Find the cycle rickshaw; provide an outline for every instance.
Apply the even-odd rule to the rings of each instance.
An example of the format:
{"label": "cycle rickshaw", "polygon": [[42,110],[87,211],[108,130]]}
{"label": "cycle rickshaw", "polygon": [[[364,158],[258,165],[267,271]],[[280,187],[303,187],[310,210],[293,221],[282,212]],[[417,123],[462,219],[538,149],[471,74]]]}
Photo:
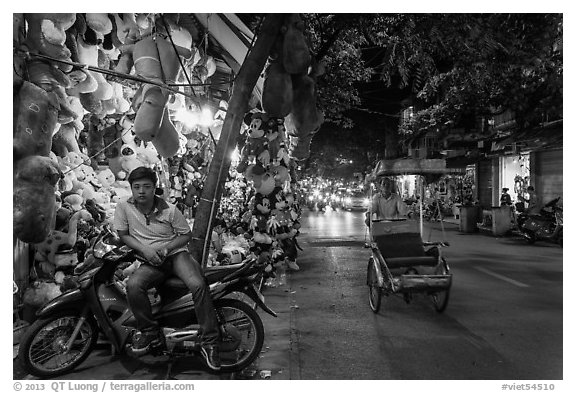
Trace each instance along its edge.
{"label": "cycle rickshaw", "polygon": [[[369,242],[365,245],[371,249],[372,254],[368,261],[367,276],[367,284],[369,288],[369,304],[373,312],[377,313],[381,307],[382,296],[401,295],[408,304],[417,293],[429,296],[437,312],[442,312],[447,308],[452,282],[452,276],[448,264],[442,254],[441,249],[449,244],[444,241],[423,241],[422,199],[424,182],[420,181],[422,187],[419,200],[420,219],[373,220],[371,206],[368,215]],[[443,159],[400,159],[396,160],[380,160],[371,176],[372,180],[379,180],[383,177],[403,175],[420,175],[421,180],[425,174],[446,174],[459,171],[447,168]],[[443,234],[444,229],[441,221]]]}

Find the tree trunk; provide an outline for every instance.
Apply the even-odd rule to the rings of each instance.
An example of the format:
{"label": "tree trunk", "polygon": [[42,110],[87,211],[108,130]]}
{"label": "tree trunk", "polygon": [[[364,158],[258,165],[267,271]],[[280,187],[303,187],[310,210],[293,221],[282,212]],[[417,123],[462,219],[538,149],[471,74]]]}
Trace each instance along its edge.
{"label": "tree trunk", "polygon": [[385,139],[385,144],[384,159],[395,159],[399,157],[398,133],[397,129],[392,128],[385,125],[384,126],[385,131],[384,135]]}
{"label": "tree trunk", "polygon": [[202,268],[206,265],[208,254],[212,221],[218,209],[218,205],[223,191],[223,187],[231,164],[231,154],[236,145],[244,115],[248,108],[248,102],[258,78],[264,67],[271,48],[278,34],[284,18],[284,14],[268,14],[263,21],[261,29],[254,46],[249,52],[241,67],[233,87],[232,95],[228,106],[228,110],[223,124],[221,134],[212,159],[207,177],[198,207],[192,232],[192,239],[189,244],[189,250],[195,259],[202,262]]}

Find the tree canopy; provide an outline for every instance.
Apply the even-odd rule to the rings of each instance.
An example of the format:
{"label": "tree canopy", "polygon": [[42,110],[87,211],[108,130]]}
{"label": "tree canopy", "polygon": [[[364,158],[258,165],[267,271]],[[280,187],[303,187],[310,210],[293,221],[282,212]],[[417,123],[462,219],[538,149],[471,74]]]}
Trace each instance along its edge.
{"label": "tree canopy", "polygon": [[[315,60],[315,72],[318,106],[324,113],[326,120],[344,128],[355,126],[350,110],[372,108],[375,104],[362,98],[362,92],[378,81],[388,88],[402,89],[407,95],[392,97],[398,101],[408,97],[414,106],[412,121],[402,125],[399,132],[407,136],[423,131],[456,128],[472,131],[477,116],[489,116],[507,110],[513,110],[518,128],[522,129],[541,122],[562,117],[563,35],[563,14],[467,14],[463,13],[431,14],[367,14],[303,14],[306,25],[309,44]],[[396,112],[387,115],[399,116],[399,101],[395,107]],[[398,132],[387,127],[386,132]]]}

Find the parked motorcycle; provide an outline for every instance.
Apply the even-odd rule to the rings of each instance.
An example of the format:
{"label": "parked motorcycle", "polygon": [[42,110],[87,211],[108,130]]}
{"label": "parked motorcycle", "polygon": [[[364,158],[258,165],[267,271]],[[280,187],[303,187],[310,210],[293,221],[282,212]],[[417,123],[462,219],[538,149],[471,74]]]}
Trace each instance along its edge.
{"label": "parked motorcycle", "polygon": [[561,197],[557,197],[546,204],[538,215],[522,213],[517,217],[517,222],[519,231],[529,244],[532,244],[538,240],[544,240],[554,242],[562,245],[563,241],[563,209],[557,205]]}
{"label": "parked motorcycle", "polygon": [[[93,350],[100,332],[111,342],[118,354],[129,354],[133,335],[136,331],[136,322],[129,308],[122,284],[116,277],[119,265],[134,260],[135,255],[133,250],[122,244],[118,236],[105,227],[101,234],[96,238],[92,252],[75,270],[78,274],[78,288],[66,292],[44,305],[37,313],[38,318],[29,328],[20,343],[19,358],[24,368],[30,373],[39,377],[49,378],[64,374],[79,366]],[[216,312],[221,335],[220,354],[223,372],[240,371],[253,362],[261,351],[264,339],[264,330],[261,318],[255,310],[256,306],[270,314],[276,316],[266,305],[254,282],[263,268],[254,258],[238,264],[205,268],[205,273]],[[153,312],[165,336],[166,347],[150,353],[154,355],[186,356],[200,355],[200,342],[199,325],[196,319],[192,297],[184,283],[176,277],[170,277],[157,288],[160,301],[153,305]],[[255,307],[235,298],[225,298],[234,291],[245,294],[255,303]]]}

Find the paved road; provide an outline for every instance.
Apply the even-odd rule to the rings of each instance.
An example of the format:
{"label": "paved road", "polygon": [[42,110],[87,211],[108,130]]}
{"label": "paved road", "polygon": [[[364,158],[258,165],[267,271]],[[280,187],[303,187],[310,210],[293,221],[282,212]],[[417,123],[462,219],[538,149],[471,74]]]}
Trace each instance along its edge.
{"label": "paved road", "polygon": [[[481,379],[562,379],[563,355],[563,286],[562,249],[556,245],[540,243],[529,247],[518,238],[496,237],[481,232],[472,234],[461,233],[455,224],[445,224],[444,236],[452,245],[444,250],[454,276],[449,305],[443,314],[436,313],[429,299],[423,296],[408,304],[396,296],[384,298],[379,314],[373,314],[368,305],[366,278],[366,267],[370,251],[362,247],[365,239],[362,212],[331,212],[324,213],[308,212],[303,216],[300,243],[304,249],[298,261],[302,271],[290,274],[291,302],[294,306],[292,329],[296,332],[292,347],[299,364],[291,371],[292,379],[439,379],[458,380]],[[441,241],[440,223],[426,226],[424,238]]]}

